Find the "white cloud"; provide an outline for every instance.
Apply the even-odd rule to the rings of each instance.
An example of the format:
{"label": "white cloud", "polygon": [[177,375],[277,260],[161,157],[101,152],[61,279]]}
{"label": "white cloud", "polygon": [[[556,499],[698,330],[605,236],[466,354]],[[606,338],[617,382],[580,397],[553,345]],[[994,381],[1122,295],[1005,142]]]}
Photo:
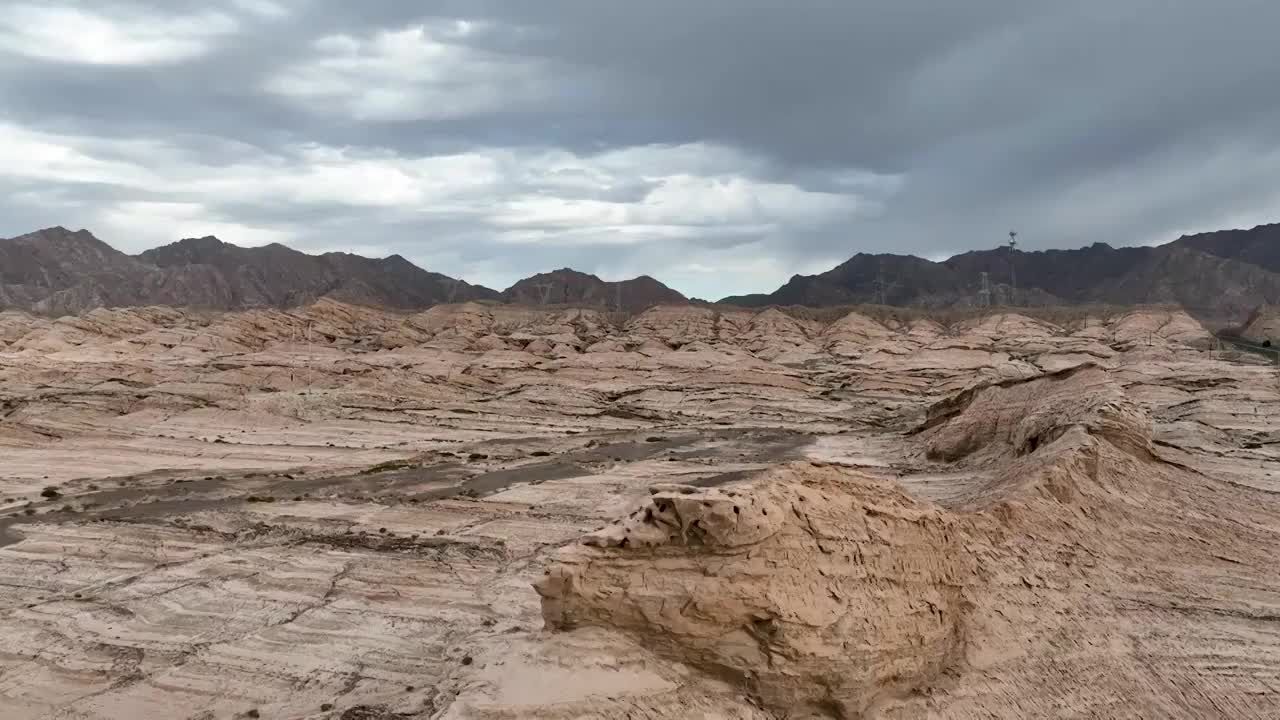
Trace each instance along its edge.
{"label": "white cloud", "polygon": [[461,20],[420,25],[394,31],[381,31],[367,38],[333,34],[314,42],[315,57],[289,67],[270,77],[265,84],[266,91],[295,100],[318,114],[340,114],[356,120],[382,121],[463,117],[536,101],[546,96],[545,70],[535,61],[506,57],[467,46],[463,41],[484,29],[480,24]]}
{"label": "white cloud", "polygon": [[67,183],[96,183],[119,184],[136,187],[148,185],[160,181],[136,163],[95,157],[84,149],[90,139],[64,136],[29,130],[19,126],[0,123],[0,175],[25,180],[40,180]]}
{"label": "white cloud", "polygon": [[[838,216],[856,213],[859,203],[857,196],[809,191],[795,186],[766,182],[738,176],[703,177],[678,174],[657,179],[655,187],[636,202],[613,202],[538,194],[525,194],[504,202],[489,219],[495,225],[506,228],[559,230],[568,235],[593,230],[614,235],[612,242],[640,242],[646,239],[666,237],[692,237],[720,232],[759,233],[787,224],[805,225],[824,222]],[[516,233],[510,239],[528,241],[537,237]],[[588,236],[583,241],[592,242],[598,239]]]}
{"label": "white cloud", "polygon": [[277,19],[290,15],[289,9],[279,3],[269,0],[232,0],[232,6],[243,12],[264,18]]}
{"label": "white cloud", "polygon": [[[236,161],[212,163],[174,143],[145,139],[123,140],[53,134],[0,124],[0,179],[61,188],[87,183],[110,188],[112,198],[85,221],[108,241],[132,252],[185,237],[213,234],[236,244],[293,243],[311,249],[364,249],[384,256],[405,240],[380,227],[435,223],[449,234],[431,236],[430,249],[418,252],[402,243],[399,251],[434,269],[481,281],[507,280],[538,268],[512,267],[510,248],[617,247],[610,273],[647,272],[711,295],[716,282],[733,291],[766,286],[798,269],[769,259],[789,240],[861,217],[900,185],[899,178],[860,175],[857,183],[842,182],[840,176],[821,179],[821,191],[752,175],[750,169],[767,169],[765,161],[734,148],[709,144],[637,147],[597,154],[577,154],[560,149],[480,148],[455,154],[407,157],[385,150],[311,144],[287,148],[276,154],[231,152]],[[357,233],[328,234],[319,218],[339,218],[337,226],[353,220]],[[475,246],[493,248],[493,258],[476,260]],[[280,218],[272,221],[248,221],[256,215]]]}
{"label": "white cloud", "polygon": [[106,14],[65,5],[20,3],[0,9],[0,51],[50,61],[100,65],[140,65],[178,62],[200,56],[209,51],[218,38],[235,32],[239,25],[232,16],[219,12],[207,12],[191,15],[161,15],[137,10]]}
{"label": "white cloud", "polygon": [[182,238],[214,235],[243,246],[258,246],[273,243],[287,244],[295,237],[291,232],[242,224],[222,217],[215,211],[199,203],[186,202],[130,201],[106,207],[99,213],[98,220],[102,226],[100,233],[105,237],[114,238],[121,248],[134,252],[169,243]]}

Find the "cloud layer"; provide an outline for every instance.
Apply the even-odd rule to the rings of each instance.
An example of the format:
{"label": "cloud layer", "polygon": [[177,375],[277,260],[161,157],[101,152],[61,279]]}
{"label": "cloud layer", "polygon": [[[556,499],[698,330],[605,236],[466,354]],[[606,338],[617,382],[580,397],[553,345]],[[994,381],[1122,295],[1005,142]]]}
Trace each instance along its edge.
{"label": "cloud layer", "polygon": [[187,236],[210,234],[241,244],[283,242],[310,252],[339,249],[375,255],[399,253],[430,269],[501,287],[527,274],[568,265],[611,279],[646,273],[703,298],[772,289],[795,272],[819,272],[859,251],[911,252],[931,257],[994,244],[1013,226],[1028,247],[1158,243],[1187,231],[1256,224],[1280,216],[1280,99],[1268,75],[1280,62],[1272,37],[1280,6],[1258,0],[1178,5],[1150,0],[786,3],[746,0],[601,4],[586,0],[350,3],[333,0],[48,0],[0,6],[0,237],[54,224],[87,227],[120,248],[135,251]]}

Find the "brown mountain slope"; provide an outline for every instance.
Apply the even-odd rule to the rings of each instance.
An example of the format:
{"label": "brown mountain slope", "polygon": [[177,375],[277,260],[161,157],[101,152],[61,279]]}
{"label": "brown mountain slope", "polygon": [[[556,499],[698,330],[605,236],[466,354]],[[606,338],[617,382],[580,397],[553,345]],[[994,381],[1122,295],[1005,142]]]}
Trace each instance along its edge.
{"label": "brown mountain slope", "polygon": [[689,299],[647,275],[618,282],[605,281],[594,275],[565,268],[546,273],[541,273],[519,281],[501,294],[507,302],[532,305],[547,304],[566,304],[598,306],[627,311],[638,311],[660,304],[685,304]]}
{"label": "brown mountain slope", "polygon": [[406,309],[424,308],[440,302],[497,299],[497,292],[420,269],[397,254],[380,260],[344,253],[328,253],[315,257],[276,243],[261,247],[246,248],[223,242],[213,237],[185,240],[141,253],[138,257],[146,263],[163,268],[186,269],[208,267],[224,279],[230,294],[229,307],[273,306],[292,307],[326,297],[346,302]]}
{"label": "brown mountain slope", "polygon": [[1178,243],[1150,249],[1145,259],[1126,273],[1098,284],[1089,292],[1089,298],[1101,302],[1117,304],[1150,303],[1177,303],[1202,316],[1217,316],[1223,319],[1244,317],[1259,305],[1280,300],[1280,275],[1253,264],[1209,254]]}
{"label": "brown mountain slope", "polygon": [[0,308],[14,308],[55,315],[79,313],[92,308],[152,304],[227,309],[254,307],[291,307],[327,298],[353,303],[405,309],[421,309],[441,302],[498,299],[498,292],[418,268],[398,255],[378,260],[339,252],[313,256],[276,244],[255,248],[238,247],[211,237],[184,240],[131,257],[110,247],[85,230],[73,232],[58,226],[0,242]]}
{"label": "brown mountain slope", "polygon": [[84,230],[74,232],[61,227],[54,227],[14,238],[0,241],[0,308],[17,308],[60,314],[101,306],[132,304],[139,300],[139,287],[163,283],[154,278],[155,270],[105,244]]}
{"label": "brown mountain slope", "polygon": [[1211,232],[1179,238],[1173,245],[1186,247],[1212,255],[1253,264],[1274,272],[1280,272],[1280,223],[1257,226],[1248,230],[1239,229]]}
{"label": "brown mountain slope", "polygon": [[1128,304],[1178,303],[1215,322],[1241,318],[1260,303],[1280,301],[1280,238],[1272,225],[1248,231],[1231,231],[1184,238],[1164,246],[1114,248],[1101,242],[1080,249],[1025,252],[1000,249],[966,252],[939,263],[911,256],[859,254],[828,272],[812,276],[796,276],[773,293],[725,298],[720,302],[744,306],[791,305],[829,306],[859,303],[936,306],[981,304],[982,277],[985,272],[992,303],[1028,306],[1089,303]]}

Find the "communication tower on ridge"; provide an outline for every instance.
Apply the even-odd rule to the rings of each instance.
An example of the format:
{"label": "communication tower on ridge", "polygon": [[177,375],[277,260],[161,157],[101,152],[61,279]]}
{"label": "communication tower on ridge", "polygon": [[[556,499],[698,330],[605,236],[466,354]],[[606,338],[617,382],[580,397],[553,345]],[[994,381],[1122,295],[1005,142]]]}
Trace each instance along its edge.
{"label": "communication tower on ridge", "polygon": [[1011,282],[1010,305],[1017,305],[1016,259],[1015,255],[1017,244],[1016,238],[1019,233],[1011,230],[1009,233],[1009,257]]}

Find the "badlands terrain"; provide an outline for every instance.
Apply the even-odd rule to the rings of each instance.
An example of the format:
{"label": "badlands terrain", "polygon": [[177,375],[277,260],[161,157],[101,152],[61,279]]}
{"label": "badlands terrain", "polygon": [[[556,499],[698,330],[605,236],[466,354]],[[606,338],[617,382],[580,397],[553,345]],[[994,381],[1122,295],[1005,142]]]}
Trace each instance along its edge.
{"label": "badlands terrain", "polygon": [[628,317],[580,309],[467,303],[396,314],[324,300],[299,309],[201,313],[156,306],[94,311],[58,319],[0,312],[0,716],[7,720],[306,718],[342,719],[685,718],[1280,718],[1280,379],[1263,357],[1221,350],[1204,327],[1179,310],[991,312],[944,324],[909,311],[764,311],[661,306]]}

